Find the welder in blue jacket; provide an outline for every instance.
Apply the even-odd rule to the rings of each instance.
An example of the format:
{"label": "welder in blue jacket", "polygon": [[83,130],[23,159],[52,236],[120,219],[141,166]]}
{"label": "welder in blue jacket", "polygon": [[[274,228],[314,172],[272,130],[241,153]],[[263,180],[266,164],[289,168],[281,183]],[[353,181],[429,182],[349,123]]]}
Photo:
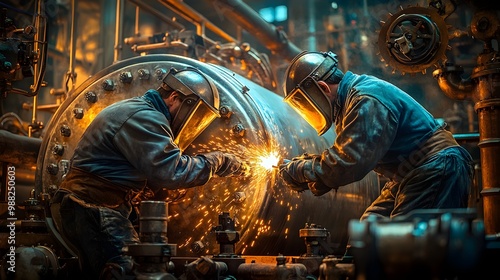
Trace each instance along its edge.
{"label": "welder in blue jacket", "polygon": [[364,220],[370,215],[389,218],[406,214],[415,209],[466,208],[473,177],[473,162],[469,153],[454,140],[453,135],[426,110],[409,95],[394,85],[370,75],[358,75],[348,71],[344,74],[338,67],[337,56],[331,52],[303,52],[295,57],[287,69],[284,83],[285,101],[297,111],[321,136],[335,123],[336,138],[332,146],[319,154],[304,154],[280,166],[279,174],[289,188],[301,192],[308,189],[315,195],[320,196],[331,190],[362,179],[372,170],[387,178],[387,182],[383,187],[379,197],[368,207],[360,218]]}
{"label": "welder in blue jacket", "polygon": [[212,176],[243,176],[246,171],[246,165],[233,154],[217,151],[191,156],[181,153],[215,119],[219,116],[219,96],[217,88],[211,79],[196,68],[189,67],[181,70],[172,69],[166,74],[159,89],[147,91],[144,95],[117,102],[103,109],[86,129],[74,152],[69,170],[52,200],[51,210],[56,212],[54,218],[61,227],[60,232],[79,252],[79,256],[83,264],[82,273],[89,279],[98,279],[107,263],[117,265],[119,269],[118,273],[131,273],[133,266],[131,258],[123,254],[123,248],[129,243],[139,242],[139,238],[129,218],[132,209],[131,204],[134,197],[148,189],[155,193],[164,188],[173,190],[181,188],[189,188],[205,184]]}

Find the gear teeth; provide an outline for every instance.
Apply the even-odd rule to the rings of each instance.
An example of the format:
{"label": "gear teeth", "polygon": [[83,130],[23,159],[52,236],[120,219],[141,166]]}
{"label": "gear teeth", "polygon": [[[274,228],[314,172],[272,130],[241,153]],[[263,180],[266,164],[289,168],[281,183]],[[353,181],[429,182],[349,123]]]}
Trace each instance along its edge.
{"label": "gear teeth", "polygon": [[[446,25],[442,17],[438,15],[435,11],[431,9],[422,3],[417,3],[414,5],[396,5],[400,8],[394,13],[387,11],[383,19],[384,15],[378,20],[382,30],[377,32],[379,36],[377,43],[379,50],[378,54],[382,65],[388,68],[386,70],[395,74],[395,70],[403,75],[408,73],[413,76],[421,73],[425,75],[428,72],[426,68],[433,64],[439,64],[442,59],[446,59],[445,51],[450,49],[448,43],[450,31],[449,31],[452,26]],[[390,47],[392,46],[388,44],[388,38],[390,35],[389,25],[391,26],[399,20],[399,15],[407,14],[411,16],[425,16],[430,17],[430,20],[435,23],[439,32],[430,34],[431,35],[441,39],[441,44],[437,43],[435,47],[438,47],[437,51],[431,54],[433,55],[430,60],[423,64],[413,65],[406,63],[400,63],[395,60],[396,58],[391,56]],[[407,6],[408,8],[403,8],[403,6]]]}

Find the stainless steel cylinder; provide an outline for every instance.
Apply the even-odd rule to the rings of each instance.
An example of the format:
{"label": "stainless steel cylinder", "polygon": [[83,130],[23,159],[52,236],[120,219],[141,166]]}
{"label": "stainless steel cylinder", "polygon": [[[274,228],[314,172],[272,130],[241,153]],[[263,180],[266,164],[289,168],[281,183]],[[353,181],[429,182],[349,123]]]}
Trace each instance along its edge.
{"label": "stainless steel cylinder", "polygon": [[[281,185],[277,178],[276,170],[266,170],[257,163],[260,156],[275,153],[286,159],[305,153],[320,153],[331,145],[335,138],[334,131],[329,131],[320,137],[315,130],[284,102],[281,96],[223,67],[205,63],[185,57],[173,55],[147,55],[121,61],[97,73],[72,92],[54,115],[46,129],[37,163],[36,191],[49,193],[61,183],[78,140],[93,118],[105,107],[117,101],[142,94],[147,90],[159,86],[163,74],[171,67],[181,68],[187,66],[197,67],[213,79],[220,93],[220,110],[222,117],[216,120],[186,149],[185,153],[194,154],[216,150],[233,152],[250,163],[250,176],[243,178],[213,178],[205,185],[185,190],[169,191],[168,230],[168,241],[177,244],[177,256],[217,254],[218,246],[211,228],[217,225],[219,213],[227,212],[235,220],[236,230],[240,232],[240,240],[236,245],[236,253],[251,255],[298,255],[306,251],[303,241],[299,236],[299,231],[306,224],[321,224],[330,232],[332,243],[338,253],[343,253],[347,238],[347,225],[350,219],[357,219],[379,192],[378,176],[371,172],[361,181],[341,187],[337,192],[333,191],[320,197],[315,197],[309,191],[298,194]],[[204,244],[204,251],[194,254],[191,250],[193,244]],[[56,145],[64,146],[64,153],[54,154],[51,149]],[[122,80],[123,75],[132,79]]]}

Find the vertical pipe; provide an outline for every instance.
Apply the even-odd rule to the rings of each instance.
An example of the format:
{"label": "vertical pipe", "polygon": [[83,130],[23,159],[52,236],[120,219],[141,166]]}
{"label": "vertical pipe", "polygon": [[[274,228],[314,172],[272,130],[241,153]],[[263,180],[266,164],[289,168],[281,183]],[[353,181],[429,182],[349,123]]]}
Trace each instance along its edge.
{"label": "vertical pipe", "polygon": [[140,7],[138,6],[136,6],[135,13],[135,30],[134,35],[136,36],[140,36],[139,27],[140,10]]}
{"label": "vertical pipe", "polygon": [[[46,52],[46,48],[43,44],[47,44],[46,39],[46,23],[45,16],[41,15],[44,13],[42,0],[38,0],[36,6],[36,13],[34,19],[36,30],[34,36],[34,40],[33,48],[36,53],[36,61],[33,70],[34,84],[30,88],[33,95],[36,95],[43,81],[43,74],[45,67],[46,59],[45,61]],[[33,109],[36,111],[36,107],[34,105]]]}
{"label": "vertical pipe", "polygon": [[44,54],[41,50],[40,43],[45,44],[45,33],[46,23],[43,19],[42,14],[42,1],[38,0],[36,5],[35,26],[37,30],[34,36],[34,44],[33,46],[36,53],[36,65],[34,65],[33,70],[34,84],[30,88],[33,95],[32,119],[29,127],[28,128],[28,136],[31,137],[33,132],[33,127],[36,123],[37,115],[37,94],[41,83],[43,79],[42,71],[42,67],[46,66],[42,64],[45,63]]}
{"label": "vertical pipe", "polygon": [[121,43],[122,39],[123,13],[123,0],[117,0],[116,3],[116,12],[115,33],[115,39],[114,54],[114,58],[113,62],[117,62],[117,61],[121,60],[122,42]]}
{"label": "vertical pipe", "polygon": [[475,108],[478,115],[479,132],[480,134],[478,146],[480,150],[482,177],[482,190],[484,218],[485,228],[486,234],[496,234],[500,233],[500,220],[499,216],[500,210],[500,177],[498,174],[500,163],[500,91],[499,83],[500,77],[499,73],[490,74],[490,70],[494,69],[498,71],[500,64],[495,67],[488,67],[488,70],[483,72],[484,74],[478,77],[478,88],[477,93],[479,102],[476,103]]}
{"label": "vertical pipe", "polygon": [[316,37],[315,12],[315,8],[314,4],[309,4],[308,6],[307,4],[308,10],[308,48],[310,51],[314,51],[317,49],[317,45],[315,35]]}
{"label": "vertical pipe", "polygon": [[33,126],[37,125],[36,124],[37,114],[37,95],[35,95],[34,97],[33,95],[32,117],[30,125],[28,127],[28,137],[32,137],[33,131]]}
{"label": "vertical pipe", "polygon": [[75,69],[74,65],[76,49],[75,47],[76,43],[75,30],[77,25],[76,24],[77,19],[75,18],[77,17],[76,12],[76,6],[77,4],[75,0],[72,0],[71,5],[71,20],[70,41],[70,48],[69,67],[68,72],[69,78],[71,81],[71,88],[68,90],[72,91],[74,89],[75,85]]}

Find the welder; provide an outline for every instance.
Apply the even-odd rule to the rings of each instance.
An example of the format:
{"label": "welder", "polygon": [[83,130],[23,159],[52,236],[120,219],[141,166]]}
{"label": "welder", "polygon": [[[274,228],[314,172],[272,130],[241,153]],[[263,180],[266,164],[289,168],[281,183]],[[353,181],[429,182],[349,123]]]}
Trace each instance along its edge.
{"label": "welder", "polygon": [[[76,251],[80,260],[83,278],[88,279],[97,279],[101,276],[116,273],[123,275],[133,274],[133,260],[122,252],[127,244],[140,242],[129,216],[132,211],[132,205],[137,197],[145,197],[148,193],[153,196],[162,189],[188,188],[203,185],[213,177],[244,176],[247,169],[246,164],[238,159],[236,155],[219,151],[214,151],[192,156],[182,153],[196,137],[208,127],[213,120],[219,117],[219,94],[216,86],[211,79],[197,68],[189,67],[180,69],[170,69],[163,78],[160,86],[156,89],[150,89],[144,95],[116,102],[102,110],[87,128],[75,149],[70,168],[51,202],[51,214],[62,236]],[[106,268],[116,269],[116,272],[101,272]]]}
{"label": "welder", "polygon": [[364,74],[360,75],[339,69],[337,55],[331,52],[304,51],[295,57],[286,71],[284,82],[285,102],[292,106],[321,136],[335,124],[336,139],[332,139],[333,145],[319,154],[306,154],[296,157],[280,166],[279,175],[289,188],[299,192],[310,190],[314,195],[319,196],[350,183],[360,180],[373,170],[388,180],[381,190],[380,196],[368,207],[360,218],[363,220],[372,214],[378,218],[390,218],[406,214],[415,209],[444,208],[467,208],[469,190],[472,184],[473,174],[473,161],[467,150],[457,144],[452,134],[445,128],[446,124],[438,122],[429,112],[408,94],[393,84],[373,76]]}

